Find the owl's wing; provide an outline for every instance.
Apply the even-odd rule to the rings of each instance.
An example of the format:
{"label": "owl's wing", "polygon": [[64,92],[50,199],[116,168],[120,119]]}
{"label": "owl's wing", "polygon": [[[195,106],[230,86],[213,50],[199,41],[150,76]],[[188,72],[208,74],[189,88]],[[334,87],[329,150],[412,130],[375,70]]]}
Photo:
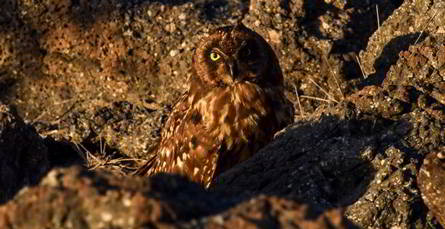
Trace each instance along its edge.
{"label": "owl's wing", "polygon": [[162,139],[154,158],[152,158],[135,173],[143,176],[146,174],[151,175],[160,172],[164,172],[175,173],[185,175],[194,181],[204,184],[204,186],[208,186],[212,180],[215,170],[221,145],[216,136],[213,136],[214,131],[209,129],[204,123],[202,119],[203,115],[200,110],[192,106],[190,96],[184,95],[175,106],[161,134]]}
{"label": "owl's wing", "polygon": [[142,176],[148,174],[149,170],[155,166],[156,160],[156,155],[153,155],[145,164],[136,170],[133,174],[134,175],[138,176]]}
{"label": "owl's wing", "polygon": [[[173,108],[171,113],[164,126],[161,133],[161,140],[165,139],[168,134],[168,130],[176,124],[178,123],[178,121],[183,119],[185,115],[188,105],[187,103],[188,91],[180,96],[178,100]],[[150,159],[142,166],[136,170],[133,174],[139,176],[149,175],[153,174],[153,170],[158,167],[159,159],[157,153],[151,155]],[[158,146],[158,152],[160,147]]]}

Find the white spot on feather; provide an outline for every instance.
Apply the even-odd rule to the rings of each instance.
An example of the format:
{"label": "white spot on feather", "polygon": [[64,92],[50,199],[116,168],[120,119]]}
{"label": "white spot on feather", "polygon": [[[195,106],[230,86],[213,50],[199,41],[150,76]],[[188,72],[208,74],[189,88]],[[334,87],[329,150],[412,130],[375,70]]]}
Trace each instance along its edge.
{"label": "white spot on feather", "polygon": [[168,157],[170,157],[171,152],[169,152],[171,151],[164,148],[161,152],[163,152],[163,156]]}
{"label": "white spot on feather", "polygon": [[184,162],[182,161],[180,157],[176,157],[177,161],[176,159],[178,167],[182,169],[183,167]]}
{"label": "white spot on feather", "polygon": [[197,176],[195,175],[199,172],[199,168],[195,167],[194,169],[193,176]]}

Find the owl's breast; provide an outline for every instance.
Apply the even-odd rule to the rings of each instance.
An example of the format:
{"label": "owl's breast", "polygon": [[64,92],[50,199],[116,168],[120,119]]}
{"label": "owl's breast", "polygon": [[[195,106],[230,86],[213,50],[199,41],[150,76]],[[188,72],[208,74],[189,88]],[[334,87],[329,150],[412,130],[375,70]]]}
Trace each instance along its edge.
{"label": "owl's breast", "polygon": [[255,84],[247,82],[236,84],[230,87],[222,88],[216,88],[197,101],[194,105],[196,109],[200,112],[204,126],[209,134],[218,142],[224,142],[229,150],[237,145],[243,144],[255,139],[261,141],[266,140],[271,134],[267,132],[276,131],[272,126],[266,127],[274,117],[270,104],[270,100],[265,90]]}

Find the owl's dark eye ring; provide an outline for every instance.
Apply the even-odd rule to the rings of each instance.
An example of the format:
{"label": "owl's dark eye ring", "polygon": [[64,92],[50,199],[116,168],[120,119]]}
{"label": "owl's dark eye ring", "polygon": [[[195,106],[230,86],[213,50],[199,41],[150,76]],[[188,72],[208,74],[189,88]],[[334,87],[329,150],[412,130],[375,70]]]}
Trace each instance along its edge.
{"label": "owl's dark eye ring", "polygon": [[251,49],[250,48],[246,48],[244,52],[246,54],[243,54],[247,57],[251,55],[252,53]]}
{"label": "owl's dark eye ring", "polygon": [[215,52],[211,52],[210,55],[210,59],[213,61],[218,61],[221,57],[221,55]]}

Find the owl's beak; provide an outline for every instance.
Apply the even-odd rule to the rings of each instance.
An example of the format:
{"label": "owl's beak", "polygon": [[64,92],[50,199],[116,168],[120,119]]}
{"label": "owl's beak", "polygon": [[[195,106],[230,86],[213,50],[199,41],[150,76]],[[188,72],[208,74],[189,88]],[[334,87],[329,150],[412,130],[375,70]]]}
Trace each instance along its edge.
{"label": "owl's beak", "polygon": [[237,62],[236,64],[236,60],[229,62],[228,66],[229,66],[230,73],[231,77],[235,80],[239,78],[239,68]]}
{"label": "owl's beak", "polygon": [[[232,79],[237,80],[241,79],[240,78],[240,73],[238,61],[238,57],[241,49],[245,47],[247,45],[247,41],[243,41],[236,51],[234,55],[232,57],[230,62],[229,63],[230,73],[232,77]],[[241,26],[245,26],[243,25],[241,24]],[[238,28],[238,25],[237,26]]]}

